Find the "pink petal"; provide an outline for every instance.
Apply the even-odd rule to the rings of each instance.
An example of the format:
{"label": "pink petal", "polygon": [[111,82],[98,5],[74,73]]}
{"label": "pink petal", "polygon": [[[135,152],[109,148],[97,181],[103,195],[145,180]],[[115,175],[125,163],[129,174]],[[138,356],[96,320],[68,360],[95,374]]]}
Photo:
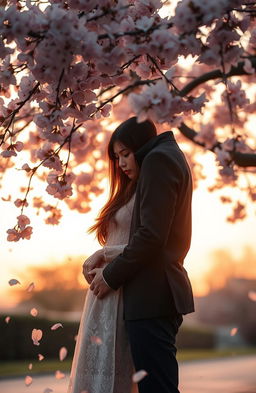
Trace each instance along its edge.
{"label": "pink petal", "polygon": [[17,285],[15,284],[20,284],[20,282],[18,280],[14,279],[10,279],[8,282],[10,286]]}
{"label": "pink petal", "polygon": [[65,377],[65,374],[58,370],[55,372],[55,375],[56,379],[61,379]]}
{"label": "pink petal", "polygon": [[31,282],[26,290],[28,291],[26,292],[31,292],[34,288],[35,286],[33,282],[32,283]]}
{"label": "pink petal", "polygon": [[39,361],[41,361],[45,358],[44,357],[42,354],[38,354]]}
{"label": "pink petal", "polygon": [[239,329],[235,327],[233,328],[232,328],[230,332],[230,336],[232,336],[236,335],[236,334],[238,330]]}
{"label": "pink petal", "polygon": [[38,310],[36,308],[32,308],[30,311],[30,314],[35,317],[38,315]]}
{"label": "pink petal", "polygon": [[59,328],[60,327],[64,328],[62,327],[64,326],[60,323],[58,323],[54,324],[52,327],[51,325],[51,330],[55,330]]}
{"label": "pink petal", "polygon": [[8,316],[5,318],[5,322],[8,323],[9,323],[11,317],[9,316]]}
{"label": "pink petal", "polygon": [[147,375],[149,374],[144,370],[141,370],[133,374],[132,379],[132,380],[134,383],[138,383],[140,381]]}
{"label": "pink petal", "polygon": [[248,294],[249,299],[253,301],[256,301],[256,291],[249,291]]}
{"label": "pink petal", "polygon": [[33,381],[31,376],[26,376],[25,378],[25,382],[26,386],[29,386],[32,382]]}
{"label": "pink petal", "polygon": [[33,365],[31,362],[28,367],[30,371],[32,369]]}
{"label": "pink petal", "polygon": [[102,343],[102,341],[100,337],[96,336],[91,336],[91,338],[90,338],[92,343],[99,345],[103,344]]}
{"label": "pink petal", "polygon": [[60,361],[63,361],[67,355],[67,351],[66,347],[61,347],[59,353],[59,357]]}

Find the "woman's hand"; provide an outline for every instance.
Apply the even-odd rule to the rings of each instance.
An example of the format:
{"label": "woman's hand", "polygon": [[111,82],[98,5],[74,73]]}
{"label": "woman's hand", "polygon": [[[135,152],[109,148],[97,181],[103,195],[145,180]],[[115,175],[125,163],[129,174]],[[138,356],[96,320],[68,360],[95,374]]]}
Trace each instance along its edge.
{"label": "woman's hand", "polygon": [[90,271],[96,268],[99,268],[105,261],[104,255],[103,248],[98,250],[87,259],[84,261],[83,266],[83,274],[86,280],[90,285],[94,277],[95,273],[93,274],[89,274]]}

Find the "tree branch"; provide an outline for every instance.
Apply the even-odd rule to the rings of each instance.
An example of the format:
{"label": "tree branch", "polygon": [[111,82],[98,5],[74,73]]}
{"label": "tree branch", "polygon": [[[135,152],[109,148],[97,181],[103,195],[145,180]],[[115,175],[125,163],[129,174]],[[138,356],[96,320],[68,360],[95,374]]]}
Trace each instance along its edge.
{"label": "tree branch", "polygon": [[[252,167],[256,166],[256,154],[252,153],[251,153],[232,152],[234,153],[230,153],[235,164],[241,167],[247,167],[252,166]],[[195,131],[184,123],[183,122],[179,128],[180,131],[186,138],[190,140],[194,143],[202,147],[205,147],[205,144],[195,141],[195,137],[197,136],[197,132]],[[221,147],[221,143],[217,142],[212,148],[211,148],[207,150],[214,152],[215,147]]]}
{"label": "tree branch", "polygon": [[[244,69],[244,62],[239,62],[236,67],[231,67],[231,69],[226,75],[220,70],[214,70],[210,72],[204,74],[189,83],[180,91],[180,95],[184,96],[191,92],[195,88],[201,84],[213,79],[222,78],[227,78],[232,76],[245,75],[249,75]],[[241,167],[247,167],[252,166],[252,167],[256,166],[256,154],[252,153],[243,153],[234,151],[230,152],[233,162],[237,165]],[[206,146],[202,143],[195,141],[195,137],[197,136],[197,132],[189,127],[183,122],[178,128],[183,135],[194,143],[200,146],[204,147]],[[256,57],[254,56],[248,57],[251,62],[252,66],[256,70]],[[221,147],[221,143],[217,142],[211,149],[207,149],[213,152],[216,147]]]}
{"label": "tree branch", "polygon": [[[243,69],[244,65],[244,62],[239,62],[237,66],[236,67],[232,66],[230,71],[226,74],[223,74],[221,70],[217,69],[204,74],[199,77],[198,77],[189,83],[182,89],[180,91],[180,95],[183,96],[187,95],[191,91],[195,88],[204,83],[208,81],[213,80],[224,77],[228,78],[232,76],[246,75],[250,75]],[[256,56],[249,56],[248,58],[251,62],[252,66],[255,70],[256,72]]]}

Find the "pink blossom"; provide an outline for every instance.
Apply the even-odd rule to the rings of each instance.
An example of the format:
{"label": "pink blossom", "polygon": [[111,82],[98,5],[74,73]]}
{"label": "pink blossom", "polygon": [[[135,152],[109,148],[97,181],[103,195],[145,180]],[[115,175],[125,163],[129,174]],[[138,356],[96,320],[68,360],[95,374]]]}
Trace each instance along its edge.
{"label": "pink blossom", "polygon": [[154,23],[154,19],[153,18],[149,18],[146,16],[142,16],[141,18],[137,20],[135,24],[136,28],[145,32],[151,28]]}
{"label": "pink blossom", "polygon": [[19,230],[13,229],[8,229],[7,231],[8,235],[7,237],[7,241],[14,241],[16,242],[20,240],[21,236],[20,237],[20,232],[17,231]]}
{"label": "pink blossom", "polygon": [[59,176],[56,172],[52,172],[47,176],[47,181],[49,184],[46,189],[49,194],[54,196],[54,197],[59,199],[63,199],[72,195],[72,188],[71,184],[75,178],[75,175],[71,173],[67,175],[61,176],[63,175]]}
{"label": "pink blossom", "polygon": [[51,207],[50,212],[50,216],[49,216],[45,219],[45,223],[47,224],[54,225],[58,225],[60,222],[61,217],[62,219],[62,213],[60,209],[54,208]]}
{"label": "pink blossom", "polygon": [[214,150],[216,154],[216,157],[219,163],[224,167],[231,161],[231,157],[229,153],[221,148],[217,147]]}
{"label": "pink blossom", "polygon": [[[234,83],[230,81],[227,82],[229,99],[232,107],[234,108],[238,106],[239,107],[243,107],[251,102],[249,100],[246,96],[246,95],[245,91],[241,88],[241,81],[239,80],[235,83]],[[225,103],[227,100],[227,94],[225,91],[222,95],[222,97]]]}
{"label": "pink blossom", "polygon": [[22,230],[30,223],[30,219],[27,216],[22,214],[23,215],[19,215],[17,218],[18,220],[18,224],[21,230],[22,228]]}
{"label": "pink blossom", "polygon": [[249,59],[245,59],[244,61],[244,65],[243,69],[249,74],[253,74],[255,73],[255,69],[252,65],[251,61]]}
{"label": "pink blossom", "polygon": [[22,201],[19,197],[18,199],[16,199],[14,203],[16,207],[20,207],[24,206],[26,207],[28,206],[28,202],[25,200],[23,199]]}
{"label": "pink blossom", "polygon": [[245,218],[246,216],[246,214],[245,205],[241,203],[238,201],[236,205],[233,210],[233,214],[228,217],[227,220],[228,222],[233,223],[238,220],[241,220]]}
{"label": "pink blossom", "polygon": [[211,124],[206,124],[202,125],[202,126],[200,131],[199,131],[194,139],[195,141],[203,144],[207,149],[211,149],[216,143],[217,141],[215,133],[214,126]]}
{"label": "pink blossom", "polygon": [[251,34],[249,44],[255,48],[256,48],[256,28],[254,28],[251,32]]}
{"label": "pink blossom", "polygon": [[23,170],[25,170],[28,174],[31,170],[32,172],[32,170],[27,163],[23,164],[22,169]]}
{"label": "pink blossom", "polygon": [[59,157],[54,151],[51,144],[47,142],[47,143],[44,144],[42,148],[38,150],[37,155],[37,156],[40,160],[44,160],[43,165],[43,166],[47,167],[51,169],[55,169],[57,171],[61,171],[62,169],[62,163]]}

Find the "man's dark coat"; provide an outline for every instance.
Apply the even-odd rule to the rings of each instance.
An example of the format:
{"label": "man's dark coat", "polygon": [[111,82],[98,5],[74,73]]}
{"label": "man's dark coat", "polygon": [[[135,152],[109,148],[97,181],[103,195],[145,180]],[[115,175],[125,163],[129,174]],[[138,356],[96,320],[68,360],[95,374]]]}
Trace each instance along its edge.
{"label": "man's dark coat", "polygon": [[129,242],[124,251],[104,268],[103,275],[109,286],[116,290],[123,286],[124,306],[124,319],[130,320],[159,317],[171,315],[176,310],[183,315],[194,311],[194,305],[191,285],[186,271],[182,264],[190,246],[191,236],[191,211],[192,181],[189,167],[183,154],[176,142],[172,131],[167,131],[149,140],[135,155],[137,161],[140,168],[130,232]]}

